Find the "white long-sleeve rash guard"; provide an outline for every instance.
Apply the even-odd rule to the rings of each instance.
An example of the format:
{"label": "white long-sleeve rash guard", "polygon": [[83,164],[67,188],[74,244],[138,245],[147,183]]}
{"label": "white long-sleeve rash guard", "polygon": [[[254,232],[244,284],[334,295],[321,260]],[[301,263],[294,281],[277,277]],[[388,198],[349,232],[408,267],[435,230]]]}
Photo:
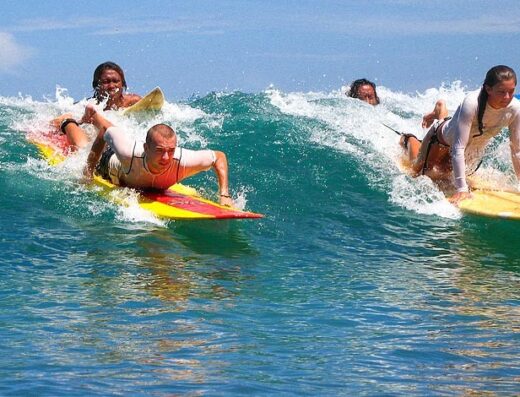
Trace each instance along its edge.
{"label": "white long-sleeve rash guard", "polygon": [[452,119],[445,123],[440,133],[442,140],[450,145],[451,158],[454,176],[454,183],[458,192],[465,192],[469,190],[466,180],[466,163],[471,164],[483,156],[485,148],[491,139],[495,136],[504,128],[508,128],[510,133],[510,144],[513,167],[518,178],[520,181],[520,101],[514,97],[507,107],[500,109],[495,109],[487,104],[483,118],[484,134],[480,135],[477,118],[479,89],[468,94],[462,103],[457,109]]}

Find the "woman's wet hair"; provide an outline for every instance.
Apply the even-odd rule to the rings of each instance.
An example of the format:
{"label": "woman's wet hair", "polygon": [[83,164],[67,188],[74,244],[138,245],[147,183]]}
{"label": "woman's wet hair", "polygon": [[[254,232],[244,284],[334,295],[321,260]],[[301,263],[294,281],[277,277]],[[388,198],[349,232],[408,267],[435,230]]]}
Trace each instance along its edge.
{"label": "woman's wet hair", "polygon": [[377,94],[376,87],[375,83],[372,82],[364,78],[360,79],[358,79],[352,82],[350,86],[350,88],[347,94],[350,97],[354,98],[359,99],[359,89],[361,86],[368,85],[372,87],[374,91],[376,101],[376,105],[380,103],[380,100]]}
{"label": "woman's wet hair", "polygon": [[483,118],[488,98],[486,87],[492,87],[499,83],[510,80],[514,80],[516,87],[517,79],[515,71],[511,68],[507,66],[503,65],[498,65],[491,68],[487,73],[478,97],[478,108],[477,117],[479,133],[481,135],[484,133]]}
{"label": "woman's wet hair", "polygon": [[92,84],[94,91],[94,96],[97,97],[98,93],[99,82],[102,74],[105,70],[113,70],[117,72],[120,76],[122,81],[123,88],[126,90],[127,86],[123,70],[120,66],[113,62],[104,62],[96,67],[93,76],[93,80]]}

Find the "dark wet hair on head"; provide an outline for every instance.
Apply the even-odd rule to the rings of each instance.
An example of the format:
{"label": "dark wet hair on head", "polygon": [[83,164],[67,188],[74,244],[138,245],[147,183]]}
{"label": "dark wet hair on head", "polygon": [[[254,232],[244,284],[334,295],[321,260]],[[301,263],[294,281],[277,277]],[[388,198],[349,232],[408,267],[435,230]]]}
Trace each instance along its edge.
{"label": "dark wet hair on head", "polygon": [[124,73],[121,67],[115,63],[108,61],[110,62],[105,62],[97,66],[94,72],[92,85],[94,89],[95,94],[97,94],[100,78],[103,71],[108,70],[115,70],[121,77],[123,88],[126,90],[127,86],[125,78]]}
{"label": "dark wet hair on head", "polygon": [[514,80],[516,87],[517,79],[515,71],[511,68],[507,66],[503,65],[498,65],[491,68],[487,73],[478,97],[478,108],[477,117],[479,133],[481,135],[484,133],[483,118],[488,98],[488,94],[485,88],[488,87],[492,87],[499,83],[505,81]]}
{"label": "dark wet hair on head", "polygon": [[161,123],[162,124],[157,124],[151,127],[147,132],[146,138],[146,142],[149,146],[150,145],[152,141],[152,137],[154,133],[157,133],[166,138],[176,137],[175,131],[169,126],[165,124]]}
{"label": "dark wet hair on head", "polygon": [[350,88],[347,94],[350,97],[355,98],[359,98],[359,94],[358,92],[360,87],[366,85],[370,85],[373,89],[374,91],[377,104],[379,104],[380,100],[377,94],[376,87],[375,83],[372,82],[364,78],[360,79],[358,79],[352,82],[350,86]]}

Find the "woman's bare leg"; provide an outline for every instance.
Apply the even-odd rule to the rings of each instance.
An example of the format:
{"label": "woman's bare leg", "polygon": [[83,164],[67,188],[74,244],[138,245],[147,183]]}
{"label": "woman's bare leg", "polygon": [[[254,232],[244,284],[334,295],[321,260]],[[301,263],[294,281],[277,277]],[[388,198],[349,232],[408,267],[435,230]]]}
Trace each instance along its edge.
{"label": "woman's bare leg", "polygon": [[[413,172],[418,176],[421,172],[425,163],[429,144],[433,135],[436,129],[432,127],[421,142],[415,136],[411,135],[403,135],[401,138],[400,144],[405,148],[407,156]],[[406,149],[404,143],[406,138],[408,140]],[[436,161],[432,158],[427,161]]]}
{"label": "woman's bare leg", "polygon": [[445,101],[441,99],[437,101],[433,110],[433,111],[423,116],[422,127],[427,128],[431,126],[435,120],[442,120],[448,116],[448,112]]}

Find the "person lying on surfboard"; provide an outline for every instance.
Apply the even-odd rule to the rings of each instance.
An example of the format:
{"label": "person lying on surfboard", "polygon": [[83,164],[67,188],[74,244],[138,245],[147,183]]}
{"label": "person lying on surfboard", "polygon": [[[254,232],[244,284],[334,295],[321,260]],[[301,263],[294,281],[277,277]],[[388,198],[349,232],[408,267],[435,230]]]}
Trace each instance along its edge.
{"label": "person lying on surfboard", "polygon": [[346,96],[359,99],[370,104],[374,106],[379,104],[380,102],[379,98],[376,91],[376,85],[372,82],[368,80],[363,78],[364,79],[359,79],[352,82]]}
{"label": "person lying on surfboard", "polygon": [[[226,156],[222,151],[206,150],[190,150],[178,147],[176,134],[172,128],[164,124],[157,124],[148,130],[145,143],[140,144],[130,138],[121,128],[114,125],[91,105],[87,105],[82,122],[93,124],[98,131],[87,160],[84,172],[87,179],[92,178],[94,171],[104,178],[117,185],[140,189],[159,189],[163,190],[188,177],[213,168],[217,176],[219,186],[220,204],[230,206],[234,205],[228,188],[228,165]],[[104,152],[106,144],[110,147]]]}
{"label": "person lying on surfboard", "polygon": [[[124,72],[120,66],[113,62],[104,62],[96,67],[94,72],[92,85],[94,90],[93,98],[99,104],[106,101],[104,110],[115,110],[130,107],[141,99],[141,95],[125,93],[127,87]],[[53,120],[51,124],[67,136],[72,148],[76,149],[84,147],[89,143],[88,136],[73,118],[69,112]]]}
{"label": "person lying on surfboard", "polygon": [[431,127],[422,141],[411,134],[402,134],[400,143],[405,150],[415,176],[426,175],[434,179],[447,179],[452,175],[456,192],[450,199],[454,204],[471,196],[465,174],[474,172],[478,166],[487,145],[503,128],[509,128],[511,154],[513,166],[516,176],[520,181],[520,101],[513,96],[518,79],[513,69],[502,64],[489,69],[481,89],[469,93],[454,113],[453,118],[449,118],[445,102],[441,100],[436,103],[434,110],[423,117],[423,128]]}

